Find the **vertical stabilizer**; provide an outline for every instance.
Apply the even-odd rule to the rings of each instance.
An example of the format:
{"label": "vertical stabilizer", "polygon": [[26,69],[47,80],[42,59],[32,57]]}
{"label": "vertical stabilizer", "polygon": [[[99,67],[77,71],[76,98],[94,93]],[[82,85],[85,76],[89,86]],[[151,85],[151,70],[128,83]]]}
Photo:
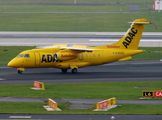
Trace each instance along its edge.
{"label": "vertical stabilizer", "polygon": [[133,50],[137,49],[142,35],[144,29],[144,25],[147,24],[151,24],[150,22],[146,22],[146,19],[139,19],[135,20],[132,22],[128,22],[132,24],[131,25],[127,32],[126,33],[118,42],[108,45],[108,46],[110,49],[112,45],[112,48],[129,49],[132,49]]}

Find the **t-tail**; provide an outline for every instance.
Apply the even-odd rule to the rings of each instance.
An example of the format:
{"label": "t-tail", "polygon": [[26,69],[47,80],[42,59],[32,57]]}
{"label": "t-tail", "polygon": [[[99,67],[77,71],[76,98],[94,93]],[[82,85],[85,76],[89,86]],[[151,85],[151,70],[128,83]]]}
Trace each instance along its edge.
{"label": "t-tail", "polygon": [[108,45],[107,44],[107,48],[116,48],[125,49],[136,50],[138,47],[144,28],[144,25],[147,24],[151,24],[151,22],[146,22],[146,19],[138,19],[136,20],[132,21],[134,22],[128,22],[132,24],[131,25],[127,32],[126,33],[118,42]]}

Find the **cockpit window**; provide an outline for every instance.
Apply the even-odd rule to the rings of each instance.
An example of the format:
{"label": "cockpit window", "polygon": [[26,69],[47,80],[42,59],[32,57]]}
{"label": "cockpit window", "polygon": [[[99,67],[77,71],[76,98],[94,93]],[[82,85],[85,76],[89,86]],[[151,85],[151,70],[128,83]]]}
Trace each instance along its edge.
{"label": "cockpit window", "polygon": [[24,57],[24,54],[20,54],[16,57],[19,58]]}
{"label": "cockpit window", "polygon": [[30,55],[29,54],[25,54],[24,57],[26,58],[30,58]]}
{"label": "cockpit window", "polygon": [[25,57],[26,58],[30,58],[30,55],[28,54],[20,54],[16,57],[18,58]]}

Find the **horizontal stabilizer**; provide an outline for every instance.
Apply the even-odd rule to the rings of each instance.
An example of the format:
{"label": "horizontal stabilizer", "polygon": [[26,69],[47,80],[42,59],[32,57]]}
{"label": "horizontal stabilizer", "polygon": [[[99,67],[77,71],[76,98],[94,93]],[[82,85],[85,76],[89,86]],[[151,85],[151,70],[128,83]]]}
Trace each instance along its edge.
{"label": "horizontal stabilizer", "polygon": [[129,22],[127,23],[136,24],[152,24],[152,22]]}

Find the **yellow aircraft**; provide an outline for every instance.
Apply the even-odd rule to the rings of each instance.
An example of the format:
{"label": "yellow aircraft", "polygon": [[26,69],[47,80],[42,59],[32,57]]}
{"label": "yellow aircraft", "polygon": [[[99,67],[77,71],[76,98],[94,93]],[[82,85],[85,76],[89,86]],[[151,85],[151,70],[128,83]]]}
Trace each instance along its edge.
{"label": "yellow aircraft", "polygon": [[146,22],[146,19],[137,19],[132,22],[128,22],[132,24],[126,33],[118,42],[111,44],[102,46],[90,47],[81,45],[77,45],[69,46],[64,44],[54,45],[52,47],[35,49],[25,51],[21,52],[18,56],[12,59],[8,64],[9,67],[17,68],[19,74],[23,74],[22,73],[25,69],[26,68],[37,68],[52,67],[61,69],[63,73],[66,73],[68,69],[72,69],[71,72],[73,73],[77,73],[78,69],[79,68],[89,66],[100,65],[110,63],[116,61],[121,61],[131,59],[131,56],[144,52],[144,50],[137,50],[144,28],[145,23],[146,24],[151,24],[151,22]]}

